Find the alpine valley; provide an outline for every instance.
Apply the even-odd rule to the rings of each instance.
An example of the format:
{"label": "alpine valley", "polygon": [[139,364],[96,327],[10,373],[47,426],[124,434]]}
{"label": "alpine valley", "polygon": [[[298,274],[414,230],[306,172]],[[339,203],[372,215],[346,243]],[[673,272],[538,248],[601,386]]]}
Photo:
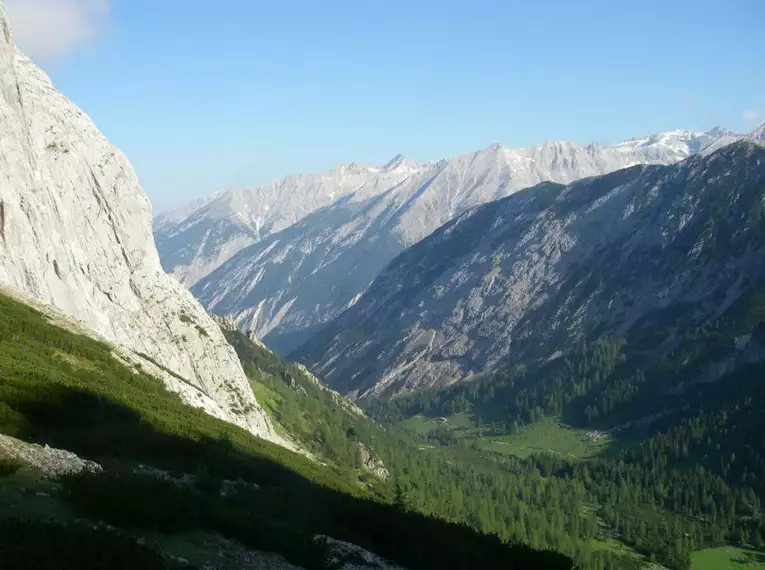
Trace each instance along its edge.
{"label": "alpine valley", "polygon": [[[392,394],[445,386],[492,372],[556,358],[575,347],[609,338],[625,339],[627,351],[641,358],[640,368],[647,370],[698,340],[704,329],[724,330],[732,352],[692,354],[683,365],[686,372],[661,381],[665,391],[682,392],[701,382],[712,382],[735,367],[736,360],[758,360],[762,352],[750,336],[758,323],[749,321],[749,307],[765,281],[765,146],[751,141],[739,141],[706,156],[698,155],[669,166],[637,166],[567,185],[543,183],[494,202],[467,211],[400,255],[380,274],[357,303],[305,345],[300,354],[330,384],[354,395]],[[696,357],[708,358],[711,368],[698,369]]]}
{"label": "alpine valley", "polygon": [[15,45],[0,0],[0,568],[48,570],[144,569],[255,570],[688,570],[765,568],[765,221],[765,125],[750,133],[670,131],[607,146],[552,142],[515,150],[498,145],[426,165],[398,156],[383,166],[344,165],[320,174],[291,176],[257,188],[230,189],[156,218],[129,162]]}
{"label": "alpine valley", "polygon": [[[445,509],[452,489],[465,495],[463,510],[476,513],[485,496],[521,482],[520,474],[492,476],[500,467],[460,465],[450,455],[422,453],[416,440],[372,422],[358,407],[323,386],[303,368],[280,360],[255,339],[237,332],[228,320],[212,318],[177,281],[162,272],[151,230],[151,208],[128,161],[100,134],[88,117],[57,92],[46,75],[15,48],[0,0],[0,473],[0,566],[4,570],[203,569],[475,568],[572,568],[571,556],[486,534]],[[427,480],[429,499],[421,504],[408,499],[415,479]],[[609,556],[586,554],[603,561]]]}
{"label": "alpine valley", "polygon": [[[382,168],[342,167],[319,178],[333,189],[352,171],[354,190],[279,231],[257,237],[192,286],[192,292],[209,308],[277,350],[288,350],[330,388],[351,398],[388,431],[405,433],[433,454],[454,454],[460,465],[497,465],[506,471],[540,476],[545,525],[533,521],[523,490],[508,505],[502,494],[462,515],[478,528],[540,547],[548,546],[571,555],[582,568],[705,568],[709,560],[728,560],[734,567],[761,564],[765,524],[760,504],[765,495],[763,431],[765,352],[765,152],[762,127],[742,136],[720,128],[706,133],[672,131],[603,148],[554,142],[515,152],[495,145],[471,155],[422,166],[399,157]],[[212,204],[218,212],[229,193],[222,193],[167,231],[207,227]],[[420,509],[431,501],[423,480],[406,489]],[[446,512],[460,513],[465,497],[453,495]],[[196,242],[186,243],[190,259],[201,252]],[[562,515],[559,531],[542,529]],[[166,268],[184,272],[165,256]],[[581,537],[570,544],[559,532]]]}

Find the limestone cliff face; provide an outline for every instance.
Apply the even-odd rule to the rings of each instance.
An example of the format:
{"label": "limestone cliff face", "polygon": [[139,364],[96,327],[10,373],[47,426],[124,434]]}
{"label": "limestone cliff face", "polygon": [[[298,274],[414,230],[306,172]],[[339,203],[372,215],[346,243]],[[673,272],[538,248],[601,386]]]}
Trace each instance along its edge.
{"label": "limestone cliff face", "polygon": [[152,235],[152,209],[127,159],[108,142],[87,116],[56,91],[47,76],[13,46],[10,30],[0,1],[0,283],[26,297],[51,306],[113,344],[150,359],[173,373],[164,375],[169,388],[181,394],[188,403],[202,407],[211,414],[238,425],[263,438],[277,439],[262,409],[256,402],[234,350],[228,345],[217,325],[184,288],[162,271]]}

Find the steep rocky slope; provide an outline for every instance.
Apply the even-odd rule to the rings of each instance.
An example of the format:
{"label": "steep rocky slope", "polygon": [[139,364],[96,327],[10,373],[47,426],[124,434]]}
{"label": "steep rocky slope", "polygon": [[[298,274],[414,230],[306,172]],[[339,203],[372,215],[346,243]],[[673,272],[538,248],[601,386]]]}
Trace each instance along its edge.
{"label": "steep rocky slope", "polygon": [[241,326],[254,329],[267,344],[284,353],[289,353],[323,325],[352,304],[391,259],[447,221],[471,207],[509,195],[523,188],[548,180],[564,183],[641,163],[671,163],[695,153],[725,134],[721,129],[706,133],[673,131],[607,148],[594,145],[583,147],[563,142],[552,142],[525,149],[508,149],[496,144],[474,153],[445,160],[413,172],[396,186],[380,192],[380,183],[361,187],[345,198],[304,218],[298,223],[243,250],[192,288],[192,292],[213,312],[233,313]]}
{"label": "steep rocky slope", "polygon": [[0,224],[0,282],[18,295],[55,307],[103,339],[146,357],[164,369],[166,382],[188,402],[267,439],[276,437],[254,397],[237,358],[214,322],[184,288],[163,273],[152,237],[151,207],[125,157],[112,147],[86,116],[54,89],[47,76],[13,46],[10,31],[0,2]]}
{"label": "steep rocky slope", "polygon": [[565,186],[547,182],[496,202],[469,210],[399,256],[383,271],[357,303],[300,350],[304,361],[339,391],[356,396],[372,393],[395,393],[449,384],[506,364],[527,362],[565,352],[578,341],[611,335],[636,339],[642,334],[657,355],[671,351],[681,337],[715,320],[743,297],[755,293],[765,280],[765,147],[742,140],[705,157],[700,155],[671,166],[639,166]]}

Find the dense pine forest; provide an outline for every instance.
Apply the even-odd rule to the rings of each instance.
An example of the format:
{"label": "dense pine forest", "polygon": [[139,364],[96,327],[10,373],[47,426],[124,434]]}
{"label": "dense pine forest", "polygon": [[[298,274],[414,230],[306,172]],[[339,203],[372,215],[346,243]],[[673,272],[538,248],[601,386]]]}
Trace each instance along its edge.
{"label": "dense pine forest", "polygon": [[[341,472],[358,474],[358,440],[373,449],[391,472],[390,488],[392,501],[404,509],[466,524],[514,544],[526,544],[536,548],[550,548],[570,555],[585,568],[597,569],[639,568],[639,560],[592,545],[603,533],[597,517],[592,513],[587,490],[564,477],[550,477],[533,461],[484,454],[461,446],[435,446],[393,426],[383,426],[351,412],[328,391],[317,385],[301,368],[284,362],[268,351],[253,344],[242,333],[230,332],[226,336],[240,355],[260,400],[287,432],[299,435],[306,446],[335,461]],[[291,386],[284,379],[288,376],[298,384]]]}
{"label": "dense pine forest", "polygon": [[[391,402],[369,401],[366,406],[373,419],[393,425],[421,415],[443,422],[424,436],[430,444],[451,448],[475,446],[475,440],[445,426],[448,417],[467,416],[484,436],[506,438],[551,417],[567,426],[592,430],[597,437],[608,436],[611,444],[606,451],[585,461],[561,455],[539,453],[519,462],[548,482],[566,482],[596,514],[599,522],[621,541],[649,559],[675,569],[690,569],[692,551],[727,544],[761,547],[765,541],[765,518],[761,507],[765,494],[765,415],[765,365],[759,356],[765,347],[765,328],[762,296],[744,297],[713,324],[692,331],[669,356],[657,360],[652,353],[650,328],[628,339],[603,339],[584,344],[567,355],[488,375],[446,390],[400,398]],[[525,528],[527,541],[536,545],[539,534]],[[722,370],[716,378],[706,375],[709,368]],[[571,513],[570,506],[560,502],[560,512]],[[496,459],[503,464],[517,464],[515,459]],[[667,327],[668,323],[655,322],[653,327]]]}

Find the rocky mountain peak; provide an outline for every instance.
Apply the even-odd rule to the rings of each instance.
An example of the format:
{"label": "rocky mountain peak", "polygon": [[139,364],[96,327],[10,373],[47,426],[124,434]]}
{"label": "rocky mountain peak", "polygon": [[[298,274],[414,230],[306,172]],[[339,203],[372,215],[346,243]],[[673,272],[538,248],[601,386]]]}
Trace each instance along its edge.
{"label": "rocky mountain peak", "polygon": [[731,135],[735,132],[728,128],[720,126],[717,126],[708,131],[708,134],[713,137],[718,137]]}
{"label": "rocky mountain peak", "polygon": [[[565,184],[640,164],[669,164],[686,158],[715,137],[711,134],[677,130],[624,142],[614,147],[595,145],[582,146],[566,141],[550,141],[526,148],[511,149],[497,143],[474,152],[452,157],[410,172],[372,172],[355,177],[338,176],[322,180],[322,184],[353,181],[352,195],[337,196],[329,208],[313,210],[293,225],[259,240],[233,254],[225,247],[219,247],[228,260],[192,284],[192,291],[210,311],[233,315],[241,329],[254,329],[259,337],[282,354],[289,354],[324,324],[353,305],[386,264],[406,248],[469,209],[546,181]],[[192,260],[211,268],[216,262],[215,249],[210,256],[201,255]],[[168,251],[165,258],[169,270],[178,258]],[[192,244],[178,240],[185,256]],[[302,192],[300,187],[285,185],[282,190]],[[721,137],[721,147],[736,138]],[[402,156],[389,163],[403,165]],[[205,238],[206,247],[214,240]]]}
{"label": "rocky mountain peak", "polygon": [[361,164],[356,162],[351,162],[346,164],[342,164],[336,167],[332,172],[335,174],[342,176],[355,176],[367,174],[371,171],[370,167]]}
{"label": "rocky mountain peak", "polygon": [[420,169],[420,165],[415,161],[407,158],[401,154],[397,154],[394,158],[387,162],[381,169],[384,172],[415,172]]}

